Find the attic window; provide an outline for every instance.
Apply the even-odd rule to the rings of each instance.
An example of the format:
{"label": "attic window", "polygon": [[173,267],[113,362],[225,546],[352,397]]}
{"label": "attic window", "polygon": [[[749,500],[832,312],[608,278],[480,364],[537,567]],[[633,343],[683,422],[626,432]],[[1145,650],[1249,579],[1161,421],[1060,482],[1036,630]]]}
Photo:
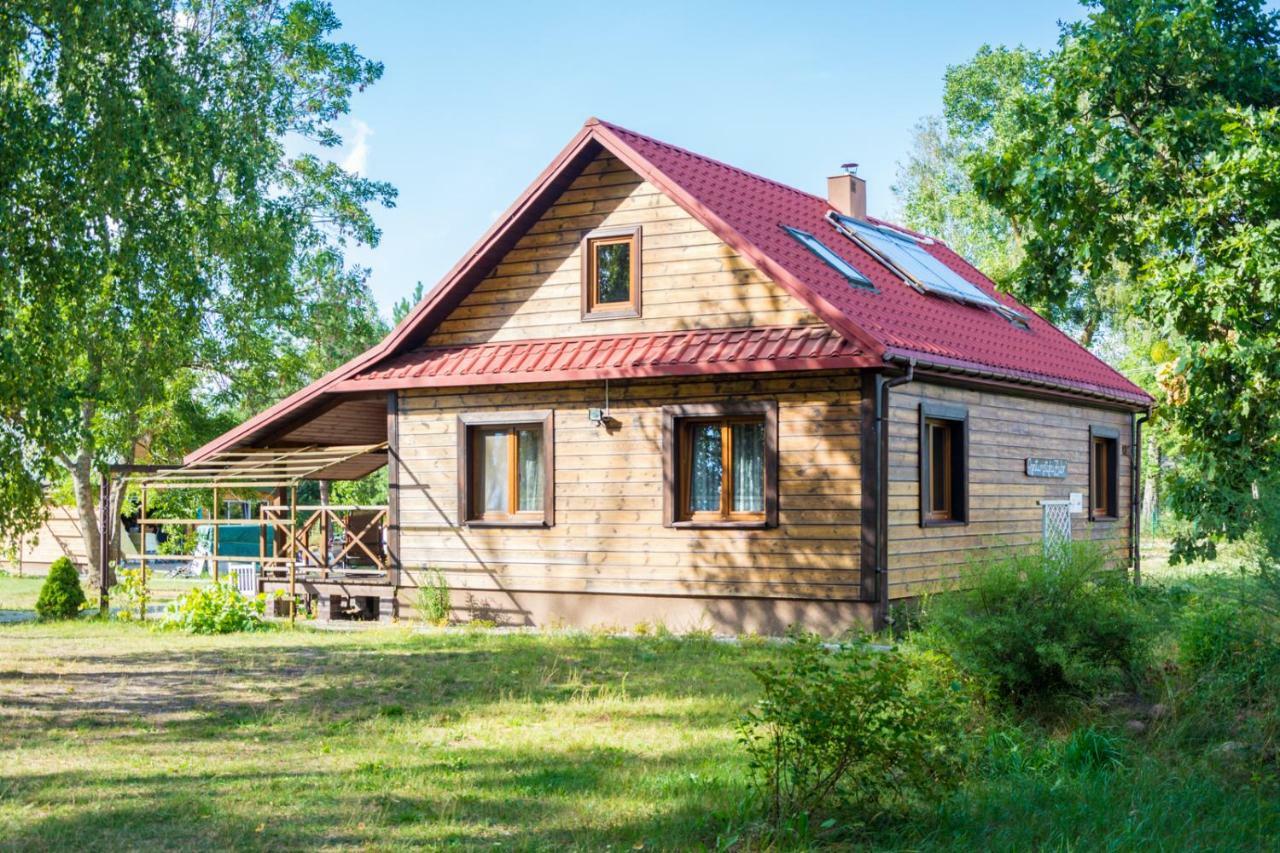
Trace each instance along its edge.
{"label": "attic window", "polygon": [[582,241],[582,283],[581,314],[583,320],[596,320],[640,317],[641,313],[641,260],[640,227],[599,229],[586,234]]}
{"label": "attic window", "polygon": [[798,229],[783,225],[784,230],[818,257],[842,275],[852,285],[869,289],[875,291],[874,286],[870,280],[859,272],[847,262],[810,233]]}
{"label": "attic window", "polygon": [[837,229],[878,259],[892,271],[918,290],[952,299],[965,304],[989,308],[1011,320],[1025,325],[1026,317],[1002,304],[965,279],[922,247],[919,240],[903,232],[832,212],[828,217]]}

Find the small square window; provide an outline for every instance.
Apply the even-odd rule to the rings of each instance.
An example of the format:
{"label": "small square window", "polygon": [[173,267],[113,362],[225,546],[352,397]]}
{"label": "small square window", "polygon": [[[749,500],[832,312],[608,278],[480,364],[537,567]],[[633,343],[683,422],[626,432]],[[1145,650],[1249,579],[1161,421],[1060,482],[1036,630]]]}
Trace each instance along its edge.
{"label": "small square window", "polygon": [[458,424],[459,504],[461,520],[469,526],[550,526],[553,518],[553,425],[551,412],[460,415]]}
{"label": "small square window", "polygon": [[634,228],[602,229],[588,233],[582,240],[582,319],[587,320],[627,318],[641,316],[641,252],[640,227]]}
{"label": "small square window", "polygon": [[670,526],[701,527],[771,527],[777,524],[776,447],[776,406],[770,402],[759,403],[670,406],[664,408],[664,433],[667,521]]}
{"label": "small square window", "polygon": [[1094,426],[1090,428],[1090,477],[1089,494],[1090,520],[1113,520],[1118,518],[1118,476],[1119,462],[1118,431],[1110,427]]}
{"label": "small square window", "polygon": [[967,443],[967,409],[922,402],[920,410],[919,464],[920,480],[920,526],[965,524],[968,520]]}

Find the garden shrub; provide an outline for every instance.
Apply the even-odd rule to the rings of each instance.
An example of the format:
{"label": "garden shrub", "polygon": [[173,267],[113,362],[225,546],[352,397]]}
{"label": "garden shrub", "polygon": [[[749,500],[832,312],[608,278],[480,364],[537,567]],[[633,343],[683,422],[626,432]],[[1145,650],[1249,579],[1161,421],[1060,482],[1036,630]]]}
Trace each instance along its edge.
{"label": "garden shrub", "polygon": [[130,621],[136,619],[144,619],[149,597],[149,591],[141,568],[130,568],[118,567],[115,573],[117,581],[110,591],[111,601],[117,606],[116,618],[123,621]]}
{"label": "garden shrub", "polygon": [[827,647],[814,635],[801,635],[782,651],[782,660],[753,670],[764,696],[743,716],[738,729],[769,824],[776,832],[807,824],[814,813],[838,810],[854,822],[865,822],[894,804],[953,785],[958,779],[964,762],[968,697],[950,663],[942,656],[929,652],[909,654],[895,649],[879,651],[863,640]]}
{"label": "garden shrub", "polygon": [[39,593],[35,607],[39,620],[54,620],[75,618],[86,603],[86,598],[82,589],[77,571],[71,560],[64,556],[54,560]]}
{"label": "garden shrub", "polygon": [[1118,686],[1143,663],[1150,646],[1150,620],[1144,618],[1126,575],[1108,568],[1098,548],[1081,543],[1048,556],[1037,553],[1016,554],[997,561],[972,566],[966,577],[967,587],[933,598],[929,629],[932,643],[948,652],[962,669],[985,682],[996,695],[1024,707],[1045,706],[1067,697],[1088,698]]}
{"label": "garden shrub", "polygon": [[190,590],[169,606],[164,623],[165,627],[197,634],[222,634],[260,630],[268,626],[265,619],[266,609],[266,594],[260,593],[252,598],[245,597],[232,583],[217,583]]}
{"label": "garden shrub", "polygon": [[439,626],[446,625],[449,621],[451,607],[449,586],[442,572],[433,568],[427,570],[420,579],[415,606],[420,618],[428,624]]}

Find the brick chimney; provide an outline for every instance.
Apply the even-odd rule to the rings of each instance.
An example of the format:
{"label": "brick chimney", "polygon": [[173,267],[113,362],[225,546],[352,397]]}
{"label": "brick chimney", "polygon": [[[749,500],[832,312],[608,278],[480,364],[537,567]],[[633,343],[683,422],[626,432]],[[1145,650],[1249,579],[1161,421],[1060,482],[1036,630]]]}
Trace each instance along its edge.
{"label": "brick chimney", "polygon": [[858,219],[865,219],[867,215],[866,196],[866,181],[856,176],[857,163],[847,163],[842,165],[843,173],[827,178],[828,204],[839,213]]}

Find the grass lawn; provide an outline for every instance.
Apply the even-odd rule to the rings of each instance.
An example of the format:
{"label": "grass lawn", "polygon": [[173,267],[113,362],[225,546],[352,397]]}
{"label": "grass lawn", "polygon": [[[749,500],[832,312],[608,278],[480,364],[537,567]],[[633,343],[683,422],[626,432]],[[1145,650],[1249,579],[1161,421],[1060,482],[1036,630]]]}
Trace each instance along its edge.
{"label": "grass lawn", "polygon": [[0,787],[0,847],[39,849],[54,847],[281,848],[445,846],[538,848],[712,844],[745,792],[743,767],[733,744],[733,720],[751,694],[747,665],[768,652],[700,640],[626,640],[580,636],[422,635],[386,628],[355,632],[287,631],[213,638],[154,633],[137,626],[88,622],[69,625],[15,625],[0,629],[0,746],[6,768]]}
{"label": "grass lawn", "polygon": [[[0,576],[0,611],[33,611],[44,577],[42,576],[9,577]],[[148,580],[153,604],[163,604],[175,599],[182,593],[203,583],[208,583],[208,579],[166,578],[162,576]],[[97,590],[86,587],[85,592],[91,608],[97,606]]]}
{"label": "grass lawn", "polygon": [[[304,628],[219,637],[154,632],[138,625],[84,621],[75,624],[0,624],[0,849],[272,848],[691,849],[744,846],[749,776],[735,737],[735,720],[757,694],[750,667],[780,654],[772,643],[725,644],[705,638],[624,638],[579,634],[513,635],[482,631],[418,633],[392,626],[340,632]],[[1275,849],[1280,842],[1280,798],[1273,780],[1248,772],[1218,774],[1197,754],[1182,762],[1138,739],[1126,741],[1124,767],[1098,776],[1050,776],[1008,760],[988,764],[942,802],[920,805],[908,820],[873,828],[860,839],[877,849]],[[34,597],[28,581],[0,577],[0,606]]]}

